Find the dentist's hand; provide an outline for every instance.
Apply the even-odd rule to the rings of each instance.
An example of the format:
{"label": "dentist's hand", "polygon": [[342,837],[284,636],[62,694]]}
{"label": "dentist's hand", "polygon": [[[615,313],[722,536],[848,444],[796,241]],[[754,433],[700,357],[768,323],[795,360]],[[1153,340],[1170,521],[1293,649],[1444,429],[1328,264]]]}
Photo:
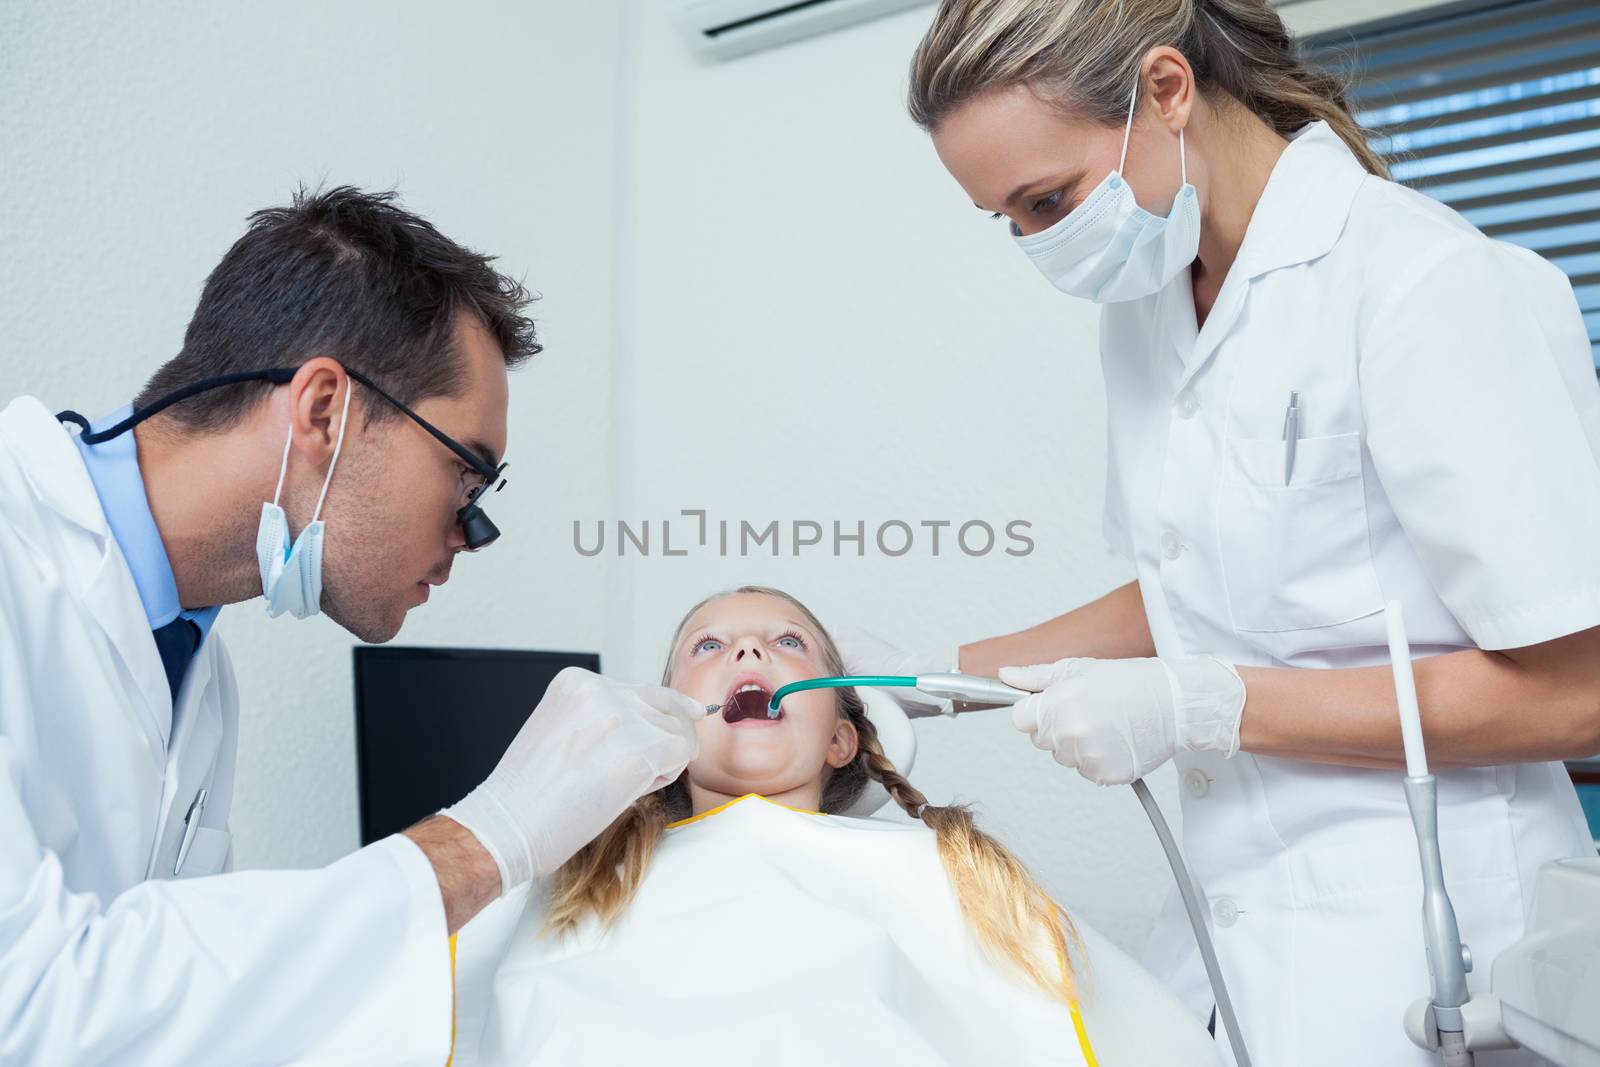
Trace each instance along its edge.
{"label": "dentist's hand", "polygon": [[998,678],[1007,684],[1035,692],[1012,707],[1013,724],[1060,763],[1101,784],[1128,784],[1169,760],[1178,750],[1215,751],[1231,757],[1238,749],[1240,723],[1246,697],[1245,686],[1233,666],[1206,655],[1168,659],[1063,659],[1053,664],[1001,668]]}
{"label": "dentist's hand", "polygon": [[664,687],[623,683],[571,666],[559,672],[489,778],[457,804],[441,813],[470,830],[493,858],[500,871],[502,893],[532,879],[548,875],[584,846],[641,796],[675,780],[697,753],[696,723],[705,716],[704,707],[683,694]]}
{"label": "dentist's hand", "polygon": [[[857,627],[843,625],[829,630],[843,657],[845,672],[849,675],[904,675],[917,676],[958,671],[959,646],[951,646],[933,651],[913,652],[904,651]],[[894,687],[882,690],[898,703],[907,716],[912,718],[955,714],[951,700],[934,698],[912,688]]]}

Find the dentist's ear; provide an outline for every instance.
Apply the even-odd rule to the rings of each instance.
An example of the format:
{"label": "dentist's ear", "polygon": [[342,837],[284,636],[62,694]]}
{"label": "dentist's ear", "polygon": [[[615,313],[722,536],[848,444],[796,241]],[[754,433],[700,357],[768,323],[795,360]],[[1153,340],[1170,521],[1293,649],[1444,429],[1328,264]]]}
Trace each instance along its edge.
{"label": "dentist's ear", "polygon": [[[340,433],[341,414],[345,407],[345,391],[355,385],[339,362],[329,357],[319,355],[301,365],[286,387],[294,454],[311,466],[321,469],[331,457]],[[352,395],[349,410],[352,423],[358,423],[359,402]]]}
{"label": "dentist's ear", "polygon": [[826,762],[830,767],[837,769],[847,765],[855,758],[859,749],[859,734],[854,724],[847,719],[841,718],[836,724],[834,733],[829,746]]}

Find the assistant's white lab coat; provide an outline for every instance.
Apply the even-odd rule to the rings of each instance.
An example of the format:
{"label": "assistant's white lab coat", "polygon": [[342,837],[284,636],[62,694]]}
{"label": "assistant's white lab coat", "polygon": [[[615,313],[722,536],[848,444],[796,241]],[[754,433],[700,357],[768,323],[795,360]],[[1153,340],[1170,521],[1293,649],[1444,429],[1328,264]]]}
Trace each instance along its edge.
{"label": "assistant's white lab coat", "polygon": [[[1156,650],[1163,656],[1209,653],[1241,665],[1330,668],[1388,664],[1383,604],[1401,599],[1414,655],[1528,646],[1600,624],[1600,400],[1583,323],[1565,276],[1530,252],[1489,240],[1443,205],[1367,173],[1325,123],[1303,129],[1277,163],[1213,309],[1197,335],[1188,273],[1152,297],[1104,308],[1101,343],[1110,417],[1106,537],[1134,563]],[[1401,1034],[1402,1011],[1429,990],[1420,930],[1420,867],[1398,773],[1259,757],[1178,756],[1186,855],[1210,899],[1214,936],[1253,1059],[1263,1067],[1433,1063]],[[1520,934],[1536,867],[1551,859],[1594,851],[1573,790],[1560,764],[1526,764],[1439,773],[1443,861],[1464,939],[1480,963],[1469,984],[1484,988],[1493,956]],[[1213,1006],[1186,921],[1172,899],[1146,959],[1204,1017]],[[1299,392],[1301,433],[1290,484],[1285,486],[1284,416],[1291,390]]]}
{"label": "assistant's white lab coat", "polygon": [[[230,867],[229,818],[237,731],[237,695],[228,655],[215,631],[203,642],[174,704],[139,596],[73,440],[42,404],[24,396],[0,411],[0,1063],[26,1065],[102,1064],[443,1063],[449,1046],[449,958],[440,892],[426,857],[403,837],[380,842],[322,870],[216,874]],[[201,787],[209,796],[179,880],[172,877],[186,813]]]}

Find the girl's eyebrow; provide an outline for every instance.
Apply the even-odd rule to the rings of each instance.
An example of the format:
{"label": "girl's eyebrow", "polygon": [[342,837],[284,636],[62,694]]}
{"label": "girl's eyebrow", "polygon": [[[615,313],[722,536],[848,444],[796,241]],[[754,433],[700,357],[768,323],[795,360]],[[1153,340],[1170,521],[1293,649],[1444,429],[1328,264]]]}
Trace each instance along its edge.
{"label": "girl's eyebrow", "polygon": [[[814,637],[817,633],[809,625],[788,617],[780,617],[779,624],[799,629]],[[686,629],[686,635],[683,640],[686,644],[704,631],[708,631],[716,628],[715,624],[708,622]]]}

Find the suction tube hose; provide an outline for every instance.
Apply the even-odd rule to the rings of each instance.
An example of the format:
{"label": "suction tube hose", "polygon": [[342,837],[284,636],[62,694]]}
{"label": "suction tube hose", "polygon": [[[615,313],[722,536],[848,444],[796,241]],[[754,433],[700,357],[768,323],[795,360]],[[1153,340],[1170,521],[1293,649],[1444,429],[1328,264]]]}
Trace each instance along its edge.
{"label": "suction tube hose", "polygon": [[1167,858],[1193,929],[1217,1006],[1218,1013],[1238,1067],[1250,1067],[1250,1061],[1205,920],[1205,914],[1178,847],[1159,807],[1142,778],[1134,781],[1131,786],[1150,820]]}

